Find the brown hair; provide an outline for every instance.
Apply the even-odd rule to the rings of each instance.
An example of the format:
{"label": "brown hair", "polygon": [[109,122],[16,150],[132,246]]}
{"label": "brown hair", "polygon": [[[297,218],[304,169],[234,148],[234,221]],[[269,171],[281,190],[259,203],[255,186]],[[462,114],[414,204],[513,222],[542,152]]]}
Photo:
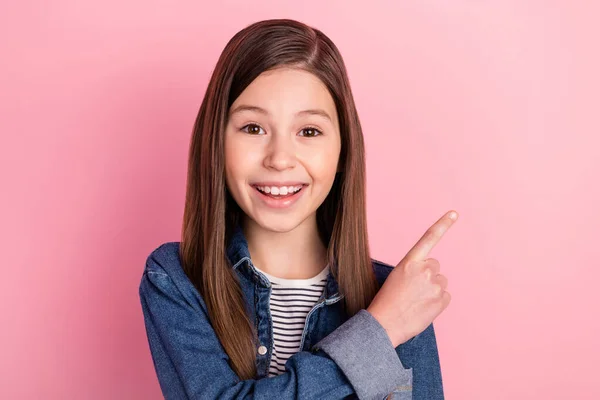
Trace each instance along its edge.
{"label": "brown hair", "polygon": [[317,211],[317,220],[320,237],[327,248],[329,262],[338,267],[331,269],[349,317],[368,306],[379,288],[371,264],[366,225],[366,194],[365,155],[362,131],[350,87],[345,65],[339,51],[331,40],[320,31],[295,20],[285,19],[273,19],[254,23],[241,30],[227,43],[214,70],[196,119],[190,144],[186,195],[180,251],[183,269],[204,298],[212,326],[230,359],[230,365],[241,379],[253,379],[256,374],[256,333],[246,313],[243,294],[226,253],[227,245],[242,212],[226,188],[224,161],[224,134],[230,105],[256,77],[265,71],[284,66],[303,69],[315,75],[325,84],[333,98],[338,114],[341,138],[340,167],[329,194]]}

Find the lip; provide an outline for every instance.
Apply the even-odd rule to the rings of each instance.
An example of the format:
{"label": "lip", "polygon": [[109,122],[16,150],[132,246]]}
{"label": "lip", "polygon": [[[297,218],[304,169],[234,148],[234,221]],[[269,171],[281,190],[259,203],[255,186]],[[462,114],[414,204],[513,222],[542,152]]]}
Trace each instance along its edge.
{"label": "lip", "polygon": [[308,185],[300,183],[290,183],[286,182],[280,186],[302,186],[301,190],[293,195],[282,199],[276,199],[268,196],[259,191],[255,186],[277,186],[277,184],[273,184],[269,182],[265,183],[255,184],[251,185],[252,190],[255,194],[255,196],[267,206],[274,209],[283,209],[291,207],[294,204],[303,196],[305,190]]}
{"label": "lip", "polygon": [[304,186],[308,185],[306,183],[297,181],[287,181],[281,182],[269,181],[266,181],[262,182],[255,182],[250,185],[255,187],[258,186],[270,186],[281,187],[286,186],[284,187],[295,186],[300,186],[300,185]]}

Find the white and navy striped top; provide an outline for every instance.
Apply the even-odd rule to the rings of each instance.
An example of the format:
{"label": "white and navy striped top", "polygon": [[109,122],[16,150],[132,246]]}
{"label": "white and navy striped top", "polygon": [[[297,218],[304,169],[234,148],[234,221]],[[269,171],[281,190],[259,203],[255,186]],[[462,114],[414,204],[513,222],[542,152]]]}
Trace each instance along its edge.
{"label": "white and navy striped top", "polygon": [[270,280],[272,287],[270,302],[270,309],[273,322],[274,346],[269,368],[269,377],[275,376],[285,372],[285,364],[288,358],[300,350],[299,348],[306,317],[308,313],[318,301],[323,292],[329,271],[329,264],[318,275],[307,279],[285,279],[272,276],[257,268],[261,272]]}

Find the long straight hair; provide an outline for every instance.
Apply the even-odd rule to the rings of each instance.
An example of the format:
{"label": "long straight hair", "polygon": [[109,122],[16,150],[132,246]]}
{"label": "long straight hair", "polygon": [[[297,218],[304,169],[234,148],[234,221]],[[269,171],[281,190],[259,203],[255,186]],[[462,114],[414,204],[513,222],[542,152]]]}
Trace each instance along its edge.
{"label": "long straight hair", "polygon": [[263,72],[280,67],[300,68],[313,74],[325,84],[334,100],[338,115],[341,138],[339,169],[329,194],[317,211],[317,223],[320,237],[326,247],[332,273],[337,282],[347,315],[351,316],[369,305],[379,288],[371,265],[366,220],[366,185],[364,141],[344,62],[339,51],[332,41],[320,31],[295,20],[285,19],[273,19],[253,23],[237,33],[226,45],[213,72],[194,125],[190,146],[180,254],[185,273],[201,294],[207,306],[210,321],[229,359],[230,366],[242,380],[256,378],[256,350],[257,334],[246,312],[243,292],[226,253],[227,245],[243,212],[230,195],[225,182],[224,135],[230,106],[248,85]]}

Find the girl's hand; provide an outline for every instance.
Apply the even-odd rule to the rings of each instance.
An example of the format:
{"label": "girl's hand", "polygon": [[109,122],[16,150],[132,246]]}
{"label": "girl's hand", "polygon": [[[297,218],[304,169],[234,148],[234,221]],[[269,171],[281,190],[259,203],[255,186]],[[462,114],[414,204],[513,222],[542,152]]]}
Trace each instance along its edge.
{"label": "girl's hand", "polygon": [[459,216],[456,212],[452,211],[447,213],[426,231],[423,236],[392,271],[367,309],[386,330],[395,348],[425,330],[433,321],[449,304],[451,297],[449,293],[445,290],[447,286],[447,278],[440,273],[440,263],[432,258],[427,258],[429,253]]}

